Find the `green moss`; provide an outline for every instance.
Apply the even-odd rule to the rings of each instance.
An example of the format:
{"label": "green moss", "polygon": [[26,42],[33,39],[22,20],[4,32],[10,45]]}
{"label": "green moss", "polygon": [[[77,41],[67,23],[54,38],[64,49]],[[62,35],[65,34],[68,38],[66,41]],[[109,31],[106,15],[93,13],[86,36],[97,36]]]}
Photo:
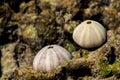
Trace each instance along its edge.
{"label": "green moss", "polygon": [[112,73],[116,73],[120,71],[120,62],[118,61],[116,61],[112,64],[108,64],[104,59],[100,59],[98,63],[99,67],[99,73],[100,75],[105,77],[106,76],[110,74],[112,71]]}
{"label": "green moss", "polygon": [[112,72],[112,67],[108,65],[109,66],[106,66],[100,67],[99,72],[100,75],[104,77],[108,75]]}
{"label": "green moss", "polygon": [[23,1],[20,5],[20,9],[21,8],[25,7],[26,3],[24,2]]}
{"label": "green moss", "polygon": [[98,63],[99,67],[100,66],[104,65],[104,60],[102,59],[100,59]]}
{"label": "green moss", "polygon": [[115,72],[120,71],[120,62],[119,61],[115,61],[111,66],[112,67],[112,71]]}
{"label": "green moss", "polygon": [[98,63],[99,67],[99,74],[104,77],[108,76],[112,71],[112,67],[108,64],[104,58],[101,58]]}
{"label": "green moss", "polygon": [[99,59],[98,65],[101,67],[106,66],[110,65],[109,64],[106,58],[103,58]]}
{"label": "green moss", "polygon": [[66,43],[68,44],[64,47],[71,53],[75,50],[75,46],[71,43]]}
{"label": "green moss", "polygon": [[87,52],[83,52],[82,55],[83,58],[87,59],[88,57],[88,53]]}
{"label": "green moss", "polygon": [[70,33],[73,33],[75,27],[73,26],[71,26],[70,29]]}

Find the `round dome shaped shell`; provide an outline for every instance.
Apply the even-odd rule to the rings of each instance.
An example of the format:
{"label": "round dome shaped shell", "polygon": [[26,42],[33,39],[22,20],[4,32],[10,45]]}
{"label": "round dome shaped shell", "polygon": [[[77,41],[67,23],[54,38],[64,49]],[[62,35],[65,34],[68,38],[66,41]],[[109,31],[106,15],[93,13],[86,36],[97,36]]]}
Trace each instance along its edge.
{"label": "round dome shaped shell", "polygon": [[46,72],[54,70],[59,64],[63,62],[71,59],[73,57],[71,55],[67,50],[60,46],[56,45],[51,45],[47,46],[41,49],[35,57],[33,61],[33,68],[38,71],[41,71]]}
{"label": "round dome shaped shell", "polygon": [[106,31],[104,27],[99,23],[95,21],[91,20],[87,20],[83,22],[77,26],[73,32],[73,40],[79,45],[84,48],[93,48],[98,47],[104,43],[106,39]]}

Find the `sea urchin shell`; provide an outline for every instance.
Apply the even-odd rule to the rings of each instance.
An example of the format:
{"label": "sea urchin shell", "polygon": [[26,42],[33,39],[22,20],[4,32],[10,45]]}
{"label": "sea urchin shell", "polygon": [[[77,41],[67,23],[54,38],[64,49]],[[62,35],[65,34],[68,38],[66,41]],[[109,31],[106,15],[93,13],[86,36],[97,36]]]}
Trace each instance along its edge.
{"label": "sea urchin shell", "polygon": [[72,58],[71,55],[67,50],[60,46],[56,45],[51,45],[47,46],[41,49],[35,57],[33,61],[33,68],[38,71],[41,71],[46,72],[51,71],[57,67],[61,62],[69,60]]}
{"label": "sea urchin shell", "polygon": [[79,45],[84,48],[94,48],[98,47],[104,43],[106,39],[106,31],[104,27],[99,23],[95,21],[91,20],[87,20],[83,22],[77,26],[73,32],[73,40]]}

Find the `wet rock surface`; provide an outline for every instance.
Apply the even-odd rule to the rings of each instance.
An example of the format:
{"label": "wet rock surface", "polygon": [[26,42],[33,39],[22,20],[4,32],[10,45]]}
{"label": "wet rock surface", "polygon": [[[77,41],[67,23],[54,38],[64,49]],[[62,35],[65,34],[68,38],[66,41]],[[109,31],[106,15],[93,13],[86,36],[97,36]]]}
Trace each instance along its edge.
{"label": "wet rock surface", "polygon": [[[0,3],[0,59],[0,75],[2,80],[10,80],[8,79],[17,80],[54,80],[52,79],[61,80],[94,80],[92,79],[101,80],[119,80],[120,78],[120,1],[118,0],[61,0],[63,1],[57,0],[26,0],[16,1],[18,0],[3,1],[1,0]],[[76,26],[83,21],[89,19],[94,20],[99,22],[106,28],[107,32],[107,39],[105,43],[101,46],[99,48],[87,50],[80,47],[73,41],[72,36],[73,31]],[[47,73],[39,72],[35,71],[32,67],[33,58],[41,48],[45,46],[52,44],[57,44],[64,47],[65,48],[71,53],[73,57],[72,60],[63,63],[58,66],[54,71]]]}

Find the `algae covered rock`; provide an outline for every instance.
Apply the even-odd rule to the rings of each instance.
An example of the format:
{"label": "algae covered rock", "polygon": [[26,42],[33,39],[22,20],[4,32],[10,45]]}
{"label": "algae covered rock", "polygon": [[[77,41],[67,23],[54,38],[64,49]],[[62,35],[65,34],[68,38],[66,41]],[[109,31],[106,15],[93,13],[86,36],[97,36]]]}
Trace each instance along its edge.
{"label": "algae covered rock", "polygon": [[[0,74],[2,80],[20,80],[18,79],[25,80],[54,80],[52,79],[61,80],[95,80],[93,79],[100,80],[119,80],[120,78],[120,23],[120,4],[119,6],[120,2],[119,0],[61,0],[63,1],[57,0],[24,0],[20,1],[12,0],[7,0],[3,1],[4,0],[0,1],[0,47],[1,51],[0,56],[1,54],[0,67]],[[95,49],[90,49],[88,50],[81,48],[73,41],[72,36],[73,31],[75,27],[76,26],[80,23],[88,19],[100,22],[106,29],[107,34],[107,38],[106,43],[100,46],[99,48]],[[52,72],[44,73],[40,71],[40,72],[35,71],[32,67],[33,58],[37,53],[44,46],[50,45],[52,44],[56,44],[62,46],[68,50],[72,54],[73,58],[70,60],[66,62],[62,63]]]}

